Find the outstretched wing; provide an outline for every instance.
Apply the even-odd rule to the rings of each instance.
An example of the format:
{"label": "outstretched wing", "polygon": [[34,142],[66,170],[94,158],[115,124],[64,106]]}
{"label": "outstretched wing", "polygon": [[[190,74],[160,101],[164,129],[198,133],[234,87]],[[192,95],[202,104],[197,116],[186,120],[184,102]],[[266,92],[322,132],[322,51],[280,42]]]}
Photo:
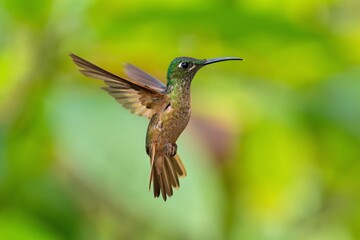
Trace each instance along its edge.
{"label": "outstretched wing", "polygon": [[152,76],[133,65],[128,63],[126,64],[125,65],[125,72],[127,76],[131,78],[131,79],[141,83],[144,85],[151,87],[151,88],[160,92],[164,92],[166,89],[166,85],[163,84],[163,83]]}
{"label": "outstretched wing", "polygon": [[103,80],[108,86],[103,88],[121,104],[135,114],[149,118],[151,118],[155,112],[159,111],[167,105],[169,101],[168,96],[164,93],[166,88],[164,84],[132,65],[127,65],[126,69],[127,73],[132,78],[132,81],[124,79],[101,68],[93,64],[74,54],[70,53],[70,56],[75,64],[82,69],[78,70],[86,76],[97,79]]}

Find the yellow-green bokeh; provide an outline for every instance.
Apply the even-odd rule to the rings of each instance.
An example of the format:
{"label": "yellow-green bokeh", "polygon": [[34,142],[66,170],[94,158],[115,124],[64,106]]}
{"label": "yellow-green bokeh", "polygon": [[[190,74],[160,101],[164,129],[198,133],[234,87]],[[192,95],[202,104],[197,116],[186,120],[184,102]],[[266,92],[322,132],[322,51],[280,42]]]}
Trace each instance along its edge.
{"label": "yellow-green bokeh", "polygon": [[[275,1],[263,0],[159,1],[38,0],[34,1],[3,0],[0,6],[0,239],[20,240],[27,239],[189,239],[320,240],[360,240],[360,46],[360,4],[355,0]],[[73,52],[111,71],[123,75],[122,63],[130,62],[164,81],[169,62],[178,55],[205,58],[228,56],[243,57],[245,61],[214,64],[201,70],[192,83],[192,121],[177,143],[189,176],[181,180],[181,188],[165,203],[148,192],[149,161],[144,146],[148,120],[132,115],[99,89],[102,82],[83,77],[68,57],[68,52]]]}

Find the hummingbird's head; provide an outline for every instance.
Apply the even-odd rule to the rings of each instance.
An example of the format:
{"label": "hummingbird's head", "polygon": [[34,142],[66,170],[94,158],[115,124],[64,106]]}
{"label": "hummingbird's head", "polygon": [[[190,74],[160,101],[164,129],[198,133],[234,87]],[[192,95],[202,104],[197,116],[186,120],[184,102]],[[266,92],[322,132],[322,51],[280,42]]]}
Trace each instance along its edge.
{"label": "hummingbird's head", "polygon": [[243,60],[242,58],[232,57],[224,57],[209,59],[197,59],[189,57],[178,57],[173,60],[170,64],[169,68],[168,69],[167,77],[168,83],[172,84],[172,81],[186,81],[191,82],[197,71],[204,66],[214,63],[223,61],[234,60]]}

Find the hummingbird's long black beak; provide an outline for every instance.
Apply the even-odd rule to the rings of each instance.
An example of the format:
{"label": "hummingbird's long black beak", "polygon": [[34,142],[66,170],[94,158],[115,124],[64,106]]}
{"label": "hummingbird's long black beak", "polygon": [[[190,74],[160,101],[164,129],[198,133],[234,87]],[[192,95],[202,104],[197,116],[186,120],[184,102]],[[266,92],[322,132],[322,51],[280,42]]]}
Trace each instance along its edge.
{"label": "hummingbird's long black beak", "polygon": [[243,60],[242,58],[234,57],[221,57],[217,58],[207,59],[206,62],[202,65],[206,65],[219,62],[231,60]]}

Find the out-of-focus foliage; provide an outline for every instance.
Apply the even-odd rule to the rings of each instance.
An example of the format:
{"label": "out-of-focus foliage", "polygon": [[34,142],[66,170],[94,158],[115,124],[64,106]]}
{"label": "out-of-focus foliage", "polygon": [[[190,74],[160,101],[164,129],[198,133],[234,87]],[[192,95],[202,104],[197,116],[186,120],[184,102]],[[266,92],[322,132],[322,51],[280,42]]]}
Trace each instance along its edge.
{"label": "out-of-focus foliage", "polygon": [[[358,0],[250,1],[189,1],[139,1],[2,0],[0,7],[0,239],[18,240],[29,239],[231,239],[276,240],[280,239],[341,240],[360,239],[360,5]],[[68,56],[71,51],[121,75],[121,62],[131,62],[163,80],[169,63],[175,57],[184,55],[201,58],[224,56],[242,56],[246,61],[221,63],[204,68],[197,75],[192,85],[192,122],[179,140],[179,152],[188,170],[188,177],[181,180],[181,188],[165,203],[147,191],[149,161],[144,148],[147,120],[130,114],[98,88],[102,84],[79,74]]]}

